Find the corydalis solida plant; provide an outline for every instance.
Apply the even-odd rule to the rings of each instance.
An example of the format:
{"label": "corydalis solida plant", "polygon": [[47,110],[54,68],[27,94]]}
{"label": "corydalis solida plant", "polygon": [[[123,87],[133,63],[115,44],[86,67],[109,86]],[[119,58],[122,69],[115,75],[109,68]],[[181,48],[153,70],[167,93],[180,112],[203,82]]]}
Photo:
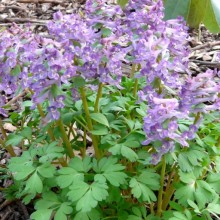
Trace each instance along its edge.
{"label": "corydalis solida plant", "polygon": [[[39,118],[35,110],[26,109],[22,112],[28,121],[28,125],[33,127],[31,131],[21,122],[20,130],[8,138],[6,143],[15,146],[21,143],[23,149],[22,155],[11,159],[8,168],[13,174],[14,182],[19,184],[19,188],[16,192],[16,198],[22,198],[26,204],[40,195],[35,207],[37,211],[31,215],[33,219],[39,220],[41,215],[45,219],[50,219],[53,214],[55,219],[65,219],[71,216],[74,219],[89,219],[96,220],[102,218],[123,219],[134,219],[136,214],[141,219],[146,218],[146,207],[153,215],[156,208],[158,217],[167,209],[170,199],[174,193],[174,186],[180,175],[182,186],[175,196],[185,209],[188,199],[198,202],[201,196],[202,185],[208,188],[201,180],[200,174],[206,175],[198,169],[207,155],[188,141],[194,138],[202,118],[202,114],[218,108],[218,84],[215,71],[209,71],[196,77],[181,73],[188,73],[187,64],[188,49],[184,44],[187,40],[186,27],[182,20],[163,21],[163,7],[161,1],[132,1],[123,9],[116,5],[108,5],[106,1],[87,1],[85,15],[64,15],[59,12],[54,15],[54,20],[48,23],[50,39],[39,36],[30,31],[25,31],[16,26],[12,29],[1,32],[1,90],[13,97],[16,93],[25,89],[30,91],[33,105],[32,109],[37,107],[44,121],[38,128]],[[166,162],[163,155],[171,151],[178,157],[178,162],[174,160],[167,164],[168,168],[167,182],[164,182]],[[86,157],[87,134],[89,134],[95,156]],[[133,67],[131,75],[123,72],[122,64]],[[2,95],[1,102],[1,113],[6,114],[4,107],[7,100]],[[195,168],[195,177],[190,172],[190,178],[186,178],[181,172],[190,171]],[[187,119],[188,124],[182,129],[180,119]],[[216,194],[213,190],[209,190],[208,199],[212,199]],[[82,137],[72,130],[75,123]],[[82,158],[75,156],[75,150],[80,150]],[[180,146],[190,145],[190,148],[186,148],[181,153]],[[193,196],[189,197],[185,194],[192,191]],[[194,164],[185,166],[188,161]],[[22,143],[24,136],[27,143]],[[159,163],[158,167],[151,165]],[[165,190],[164,183],[168,183]],[[179,173],[178,166],[182,168]],[[206,207],[205,201],[201,202]],[[161,170],[161,176],[157,175]],[[142,116],[144,123],[142,127]]]}

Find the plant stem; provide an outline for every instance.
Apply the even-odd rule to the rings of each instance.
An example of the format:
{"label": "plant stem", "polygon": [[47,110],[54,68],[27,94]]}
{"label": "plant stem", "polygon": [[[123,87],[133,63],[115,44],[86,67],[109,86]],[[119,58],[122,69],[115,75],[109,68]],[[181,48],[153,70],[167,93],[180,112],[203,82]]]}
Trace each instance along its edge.
{"label": "plant stem", "polygon": [[100,83],[98,88],[98,92],[96,98],[94,109],[94,112],[97,113],[99,112],[99,101],[102,96],[102,91],[103,85],[104,84]]}
{"label": "plant stem", "polygon": [[[42,108],[40,104],[37,104],[37,107],[40,115],[42,119],[45,118],[45,115]],[[52,131],[50,127],[47,129],[48,135],[49,135],[51,140],[54,141],[55,141],[55,138]],[[65,159],[64,161],[64,158],[60,158],[58,159],[60,163],[63,167],[67,167],[67,163]]]}
{"label": "plant stem", "polygon": [[220,147],[220,135],[219,138],[217,140],[216,147]]}
{"label": "plant stem", "polygon": [[169,188],[167,188],[166,192],[165,190],[165,195],[163,201],[162,209],[165,210],[166,210],[172,196],[175,191],[175,189],[174,185],[179,179],[178,173],[176,172],[174,177],[172,183]]}
{"label": "plant stem", "polygon": [[193,124],[195,124],[199,121],[200,117],[200,112],[198,112],[195,117]]}
{"label": "plant stem", "polygon": [[155,214],[154,209],[154,204],[152,203],[150,203],[150,213],[154,215]]}
{"label": "plant stem", "polygon": [[84,122],[81,122],[78,118],[74,117],[74,120],[80,124],[85,130],[89,131],[89,128],[86,127],[83,123]]}
{"label": "plant stem", "polygon": [[160,217],[162,213],[162,209],[163,191],[164,181],[165,177],[166,165],[165,157],[163,155],[162,160],[161,176],[160,183],[160,187],[158,197],[157,212],[157,216],[159,216]]}
{"label": "plant stem", "polygon": [[[0,139],[0,143],[9,153],[12,157],[15,157],[16,155],[12,146],[13,145],[5,146],[5,144],[4,140]],[[0,129],[4,138],[5,138],[5,141],[7,139],[7,135],[5,129],[4,129],[2,120],[0,118]]]}
{"label": "plant stem", "polygon": [[133,95],[135,99],[137,94],[138,88],[138,79],[135,79],[134,87],[133,91]]}
{"label": "plant stem", "polygon": [[[39,104],[37,104],[37,108],[42,119],[45,118],[45,114],[44,113],[41,105]],[[55,142],[55,138],[52,131],[50,127],[47,129],[48,134],[53,142],[54,140]],[[30,89],[29,90],[32,96],[34,93],[34,92]]]}
{"label": "plant stem", "polygon": [[[45,115],[42,108],[40,104],[37,104],[37,108],[42,119],[45,118]],[[54,140],[55,142],[55,138],[52,131],[50,127],[47,129],[48,134],[53,142]]]}
{"label": "plant stem", "polygon": [[86,129],[84,129],[83,138],[83,143],[84,147],[80,148],[80,151],[83,159],[86,155],[86,149],[87,143],[86,138],[87,134],[86,133]]}
{"label": "plant stem", "polygon": [[[79,89],[81,90],[80,91],[82,100],[85,113],[88,126],[90,132],[91,131],[93,130],[93,126],[92,121],[90,117],[89,109],[86,97],[86,93],[84,87],[83,87]],[[101,155],[98,147],[98,142],[96,138],[96,136],[92,135],[91,136],[91,137],[95,153],[96,158],[99,159],[100,159]]]}
{"label": "plant stem", "polygon": [[136,70],[136,64],[132,64],[132,67],[130,77],[133,78]]}
{"label": "plant stem", "polygon": [[62,135],[63,142],[65,143],[66,149],[67,152],[71,159],[72,158],[75,156],[70,142],[66,133],[63,123],[61,119],[60,119],[56,121],[56,123],[60,130]]}

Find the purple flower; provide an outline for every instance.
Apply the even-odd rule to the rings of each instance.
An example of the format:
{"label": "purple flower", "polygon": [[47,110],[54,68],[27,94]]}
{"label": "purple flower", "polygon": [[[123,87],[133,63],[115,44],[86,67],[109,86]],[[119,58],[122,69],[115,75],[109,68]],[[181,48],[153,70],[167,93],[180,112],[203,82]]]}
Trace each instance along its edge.
{"label": "purple flower", "polygon": [[49,106],[51,107],[48,107],[48,110],[49,118],[53,120],[58,120],[60,116],[60,112],[58,111],[57,107],[53,106]]}

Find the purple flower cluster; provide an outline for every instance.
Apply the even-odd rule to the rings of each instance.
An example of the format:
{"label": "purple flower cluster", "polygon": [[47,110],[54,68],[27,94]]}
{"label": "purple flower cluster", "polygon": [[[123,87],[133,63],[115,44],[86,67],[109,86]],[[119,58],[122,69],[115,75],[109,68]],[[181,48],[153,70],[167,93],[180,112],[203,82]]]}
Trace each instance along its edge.
{"label": "purple flower cluster", "polygon": [[188,77],[185,82],[183,87],[181,88],[180,95],[181,98],[180,107],[183,112],[196,112],[194,113],[202,112],[206,113],[209,111],[218,110],[220,107],[220,99],[219,97],[220,85],[217,71],[208,70],[204,73],[201,73],[195,77]]}
{"label": "purple flower cluster", "polygon": [[[0,90],[3,91],[7,95],[15,95],[18,89],[28,89],[33,93],[32,100],[35,105],[42,103],[46,100],[48,101],[48,110],[54,109],[51,119],[56,120],[59,118],[59,114],[58,109],[64,107],[63,100],[64,102],[65,96],[61,93],[54,92],[54,88],[59,87],[64,83],[67,84],[70,79],[76,75],[76,68],[73,64],[73,60],[67,60],[64,53],[63,55],[62,45],[56,41],[40,37],[35,35],[31,32],[22,30],[15,26],[14,25],[12,33],[11,29],[3,31],[1,34],[1,40],[0,44],[3,50],[1,50],[0,79],[1,77]],[[1,113],[6,117],[6,113],[2,107],[5,105],[5,99],[3,95],[1,98]]]}
{"label": "purple flower cluster", "polygon": [[[48,107],[48,114],[45,120],[57,120],[60,116],[59,109],[64,108],[66,95],[62,85],[69,85],[74,100],[79,98],[77,90],[71,86],[71,81],[75,76],[82,77],[91,87],[94,80],[98,80],[103,83],[114,85],[119,88],[122,75],[122,62],[128,65],[135,64],[139,66],[139,77],[146,77],[146,84],[143,90],[138,93],[141,101],[147,101],[148,105],[147,115],[144,119],[144,130],[148,139],[142,143],[146,145],[159,140],[162,146],[156,148],[152,158],[152,163],[156,164],[163,154],[173,150],[176,142],[184,146],[188,146],[187,140],[192,139],[199,125],[199,121],[194,123],[195,114],[219,109],[220,103],[218,96],[219,84],[216,80],[216,72],[210,71],[195,77],[188,76],[184,78],[178,73],[188,73],[188,49],[186,45],[188,38],[186,25],[181,18],[173,20],[164,21],[163,5],[162,0],[130,0],[124,9],[115,4],[109,4],[107,0],[87,0],[86,5],[86,10],[85,14],[64,15],[60,12],[55,13],[53,20],[47,24],[51,39],[41,37],[28,30],[22,30],[16,26],[8,30],[0,31],[0,91],[12,96],[20,89],[29,89],[33,94],[32,99],[34,106],[41,103],[46,103]],[[178,119],[187,119],[192,120],[192,124],[187,131],[181,132],[178,123]],[[6,97],[0,96],[0,113],[6,117],[6,113],[3,107],[6,103]]]}
{"label": "purple flower cluster", "polygon": [[[99,16],[88,15],[84,18],[82,18],[78,15],[63,15],[59,12],[54,15],[54,20],[47,25],[50,33],[56,40],[62,44],[65,56],[71,60],[75,60],[75,64],[77,67],[77,71],[79,75],[88,81],[95,79],[99,79],[100,82],[119,85],[122,74],[122,61],[125,61],[125,57],[128,52],[128,48],[123,48],[116,40],[118,41],[119,31],[116,27],[117,20],[109,21],[105,19],[107,16],[105,9],[110,12],[110,8],[114,11],[112,7],[103,8],[102,5],[95,8],[100,10]],[[93,12],[93,7],[89,8],[89,12]],[[86,6],[90,5],[89,0]],[[120,22],[117,27],[121,27]],[[120,8],[118,5],[116,9]]]}
{"label": "purple flower cluster", "polygon": [[[180,18],[175,20],[163,21],[163,8],[162,1],[136,1],[134,0],[129,2],[126,12],[127,17],[124,21],[128,27],[127,31],[127,35],[132,45],[132,49],[130,53],[133,58],[133,63],[141,64],[140,75],[146,77],[146,85],[143,91],[139,91],[140,100],[146,100],[148,104],[148,110],[147,115],[144,119],[144,130],[148,139],[142,143],[145,145],[160,141],[160,146],[155,147],[155,151],[152,156],[152,163],[157,164],[164,154],[174,149],[176,142],[184,146],[188,146],[187,140],[193,139],[201,121],[201,115],[199,121],[195,119],[196,114],[212,110],[219,109],[219,103],[218,93],[220,84],[215,79],[215,73],[210,70],[196,77],[191,77],[190,74],[184,78],[180,73],[189,73],[188,66],[188,59],[189,51],[186,44],[188,40],[187,28],[184,21]],[[187,131],[180,132],[178,122],[179,119],[187,119],[192,121]],[[173,94],[177,94],[177,98],[173,98]]]}
{"label": "purple flower cluster", "polygon": [[19,53],[20,55],[25,49],[30,48],[30,49],[36,48],[34,43],[32,43],[33,35],[30,31],[24,31],[15,25],[8,30],[1,30],[0,33],[0,90],[2,94],[0,98],[0,112],[3,116],[7,116],[6,112],[3,107],[6,103],[6,99],[5,95],[8,96],[13,96],[19,87],[21,77],[20,75],[21,69]]}

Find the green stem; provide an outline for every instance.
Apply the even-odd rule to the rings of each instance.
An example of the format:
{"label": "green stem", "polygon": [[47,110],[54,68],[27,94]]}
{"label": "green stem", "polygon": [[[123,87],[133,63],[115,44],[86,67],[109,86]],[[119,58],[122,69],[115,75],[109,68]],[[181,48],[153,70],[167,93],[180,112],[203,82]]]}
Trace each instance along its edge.
{"label": "green stem", "polygon": [[198,112],[195,117],[193,124],[195,124],[199,121],[200,117],[200,112]]}
{"label": "green stem", "polygon": [[[37,108],[42,119],[44,119],[46,115],[44,113],[41,105],[39,104],[37,104]],[[51,140],[54,141],[56,140],[53,134],[53,132],[51,128],[49,127],[47,130],[47,132]],[[67,167],[67,163],[65,159],[63,158],[59,158],[58,160],[63,167]],[[30,89],[29,90],[32,96],[34,93],[31,89]]]}
{"label": "green stem", "polygon": [[[45,114],[44,113],[41,105],[39,104],[37,104],[37,108],[42,119],[45,118]],[[50,127],[47,129],[48,134],[53,142],[54,140],[55,142],[55,138],[52,131]],[[34,93],[34,92],[30,89],[29,90],[32,96]]]}
{"label": "green stem", "polygon": [[137,94],[138,88],[138,79],[135,79],[134,87],[133,91],[133,95],[135,99]]}
{"label": "green stem", "polygon": [[[45,118],[45,115],[42,108],[40,104],[37,104],[37,108],[42,119]],[[55,138],[52,131],[50,127],[47,129],[48,135],[49,135],[51,140],[54,141],[55,141]]]}
{"label": "green stem", "polygon": [[130,77],[133,78],[136,70],[136,64],[132,64],[132,67]]}
{"label": "green stem", "polygon": [[89,131],[89,128],[86,127],[83,123],[84,122],[81,122],[78,118],[74,117],[74,120],[79,123],[82,127],[88,131]]}
{"label": "green stem", "polygon": [[[39,105],[38,103],[37,108],[42,119],[45,118],[45,115],[42,108],[40,104]],[[47,129],[48,135],[49,135],[51,140],[54,141],[56,140],[54,136],[51,128],[50,127]],[[60,163],[63,167],[67,167],[67,163],[65,159],[64,158],[60,158],[58,159]]]}
{"label": "green stem", "polygon": [[165,195],[163,201],[162,209],[165,210],[166,210],[169,203],[171,199],[171,198],[173,195],[175,191],[175,189],[174,185],[177,181],[178,183],[179,177],[177,172],[176,172],[171,185],[169,186],[165,192]]}
{"label": "green stem", "polygon": [[[91,131],[93,130],[93,126],[92,121],[90,117],[90,114],[88,104],[87,102],[85,89],[82,87],[81,89],[80,87],[80,91],[82,100],[85,113],[88,126],[90,132]],[[101,155],[98,147],[98,142],[96,136],[92,135],[91,136],[93,145],[95,153],[95,155],[97,159],[100,159]]]}
{"label": "green stem", "polygon": [[63,141],[65,143],[66,149],[67,152],[71,159],[72,158],[75,156],[70,142],[66,133],[63,123],[61,119],[58,119],[56,123],[59,128],[60,129]]}
{"label": "green stem", "polygon": [[161,176],[160,183],[160,187],[158,197],[157,216],[161,217],[162,211],[163,194],[164,181],[165,177],[166,165],[165,157],[163,155],[162,161]]}
{"label": "green stem", "polygon": [[83,139],[83,143],[84,147],[80,148],[80,151],[83,159],[86,155],[86,150],[87,142],[86,137],[87,133],[86,135],[86,129],[84,129]]}
{"label": "green stem", "polygon": [[217,140],[216,147],[220,147],[220,135],[219,138]]}
{"label": "green stem", "polygon": [[68,136],[67,134],[69,141],[71,137],[71,133],[74,139],[76,137],[75,130],[74,131],[73,127],[74,126],[72,122],[70,126],[68,126],[69,131],[68,132]]}
{"label": "green stem", "polygon": [[104,84],[100,83],[98,88],[98,92],[96,98],[94,109],[94,112],[97,113],[99,112],[99,101],[102,96],[102,91],[103,85]]}
{"label": "green stem", "polygon": [[154,204],[152,203],[150,203],[150,213],[154,215],[155,214],[154,209]]}
{"label": "green stem", "polygon": [[[9,153],[12,157],[15,157],[16,155],[12,146],[13,145],[5,146],[5,142],[1,139],[0,138],[0,143]],[[1,119],[0,120],[0,129],[2,134],[6,141],[7,137],[7,134],[3,126],[3,123]]]}

